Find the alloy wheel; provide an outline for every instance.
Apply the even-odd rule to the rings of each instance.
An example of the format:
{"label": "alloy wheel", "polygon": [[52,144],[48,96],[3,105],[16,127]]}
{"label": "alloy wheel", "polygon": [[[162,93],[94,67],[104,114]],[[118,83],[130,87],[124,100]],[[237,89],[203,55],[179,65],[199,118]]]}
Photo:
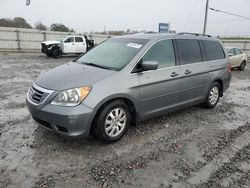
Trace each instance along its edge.
{"label": "alloy wheel", "polygon": [[107,135],[111,137],[115,137],[122,133],[126,125],[127,121],[127,117],[125,111],[121,108],[115,108],[108,114],[106,119],[105,122],[105,131]]}

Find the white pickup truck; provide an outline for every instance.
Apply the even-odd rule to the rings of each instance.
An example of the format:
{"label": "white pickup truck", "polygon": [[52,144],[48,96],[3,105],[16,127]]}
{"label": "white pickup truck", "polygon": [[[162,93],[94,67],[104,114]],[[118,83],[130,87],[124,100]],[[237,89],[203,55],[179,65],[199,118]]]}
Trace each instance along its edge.
{"label": "white pickup truck", "polygon": [[60,58],[62,55],[67,54],[78,54],[87,52],[90,49],[94,46],[94,42],[93,40],[89,40],[86,36],[75,36],[71,35],[64,38],[59,41],[45,41],[41,43],[42,47],[42,53],[45,53],[47,56],[56,58]]}

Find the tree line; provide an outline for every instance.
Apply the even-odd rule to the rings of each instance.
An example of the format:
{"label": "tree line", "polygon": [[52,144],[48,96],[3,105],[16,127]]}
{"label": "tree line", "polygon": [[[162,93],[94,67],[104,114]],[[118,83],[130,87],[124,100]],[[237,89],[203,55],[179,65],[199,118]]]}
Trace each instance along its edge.
{"label": "tree line", "polygon": [[[52,31],[67,32],[75,32],[74,29],[71,29],[61,23],[54,23],[50,25],[50,27],[47,26],[40,21],[35,23],[34,27],[31,26],[24,18],[20,17],[16,17],[12,19],[10,18],[0,18],[0,27],[5,27],[24,28],[29,28],[29,29],[33,28],[44,31],[48,30]],[[116,30],[97,32],[91,31],[90,34],[96,34],[115,35],[123,35],[141,33],[156,33],[152,31],[141,30],[143,31],[132,31],[129,29],[125,30],[127,31],[120,30]]]}
{"label": "tree line", "polygon": [[74,29],[71,29],[69,28],[63,24],[59,23],[54,23],[49,27],[44,24],[40,21],[34,24],[36,25],[33,27],[23,18],[21,17],[16,17],[12,19],[10,18],[0,18],[0,27],[8,27],[23,28],[27,28],[29,29],[34,28],[40,30],[44,31],[48,30],[52,31],[69,32],[75,32]]}

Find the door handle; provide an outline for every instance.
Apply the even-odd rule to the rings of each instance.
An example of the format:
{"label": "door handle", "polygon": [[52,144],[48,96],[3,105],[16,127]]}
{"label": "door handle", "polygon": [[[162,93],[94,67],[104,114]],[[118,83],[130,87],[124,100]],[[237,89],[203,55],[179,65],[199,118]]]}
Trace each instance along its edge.
{"label": "door handle", "polygon": [[171,75],[171,77],[175,77],[179,75],[178,73],[174,72],[172,72]]}
{"label": "door handle", "polygon": [[193,72],[189,70],[185,70],[184,74],[188,75],[189,74]]}

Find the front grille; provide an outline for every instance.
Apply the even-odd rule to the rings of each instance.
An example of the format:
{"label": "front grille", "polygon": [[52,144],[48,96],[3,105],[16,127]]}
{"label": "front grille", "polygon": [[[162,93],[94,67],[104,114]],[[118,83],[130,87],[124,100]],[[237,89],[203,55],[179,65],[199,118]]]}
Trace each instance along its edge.
{"label": "front grille", "polygon": [[43,102],[49,94],[49,93],[44,92],[37,89],[32,86],[29,91],[29,97],[32,101],[33,102],[37,104],[39,104]]}

